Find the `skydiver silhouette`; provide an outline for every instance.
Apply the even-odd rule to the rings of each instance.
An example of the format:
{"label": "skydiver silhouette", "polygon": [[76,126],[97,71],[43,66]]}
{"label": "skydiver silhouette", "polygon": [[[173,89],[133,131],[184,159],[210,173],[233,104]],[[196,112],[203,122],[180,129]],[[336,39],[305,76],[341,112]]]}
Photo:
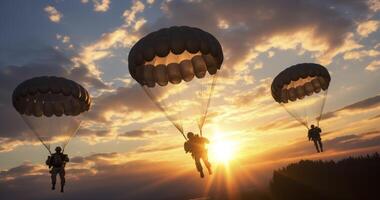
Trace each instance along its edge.
{"label": "skydiver silhouette", "polygon": [[202,165],[200,160],[202,159],[210,175],[212,174],[211,165],[211,164],[208,160],[208,151],[205,146],[205,145],[209,143],[208,139],[204,137],[200,137],[199,135],[195,135],[191,132],[190,132],[186,134],[188,139],[189,140],[184,143],[184,149],[186,153],[190,152],[192,156],[195,161],[195,163],[197,170],[200,174],[200,177],[203,178],[204,176]]}
{"label": "skydiver silhouette", "polygon": [[52,190],[55,190],[56,181],[56,177],[58,173],[59,174],[61,182],[61,192],[64,192],[65,178],[65,166],[68,161],[69,163],[69,159],[67,154],[64,154],[60,151],[62,151],[62,148],[58,146],[55,149],[56,153],[51,154],[51,156],[48,156],[47,160],[46,161],[46,165],[48,165],[50,170],[51,176],[52,186]]}
{"label": "skydiver silhouette", "polygon": [[318,153],[323,152],[323,146],[321,140],[321,135],[320,137],[321,129],[317,126],[311,125],[311,127],[308,131],[308,137],[309,141],[312,140],[313,140],[314,143],[317,151]]}

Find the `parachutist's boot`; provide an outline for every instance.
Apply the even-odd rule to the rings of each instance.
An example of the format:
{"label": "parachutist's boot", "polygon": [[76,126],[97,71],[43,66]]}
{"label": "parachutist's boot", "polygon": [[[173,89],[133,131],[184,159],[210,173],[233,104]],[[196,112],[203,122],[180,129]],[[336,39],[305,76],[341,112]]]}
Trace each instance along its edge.
{"label": "parachutist's boot", "polygon": [[323,152],[323,146],[320,140],[319,143],[319,144],[321,152]]}
{"label": "parachutist's boot", "polygon": [[206,165],[209,175],[212,175],[212,171],[211,164],[207,164],[209,165]]}
{"label": "parachutist's boot", "polygon": [[204,174],[203,171],[200,171],[200,177],[203,178],[204,178]]}
{"label": "parachutist's boot", "polygon": [[52,185],[52,190],[55,190],[55,184]]}
{"label": "parachutist's boot", "polygon": [[64,186],[62,184],[61,189],[61,193],[65,192],[64,191]]}

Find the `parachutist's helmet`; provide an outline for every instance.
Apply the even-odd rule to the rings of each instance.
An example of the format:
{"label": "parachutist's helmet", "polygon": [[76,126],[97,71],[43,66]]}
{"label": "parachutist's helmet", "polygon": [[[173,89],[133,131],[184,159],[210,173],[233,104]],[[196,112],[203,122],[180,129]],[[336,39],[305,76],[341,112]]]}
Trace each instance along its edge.
{"label": "parachutist's helmet", "polygon": [[316,126],[312,125],[311,124],[311,128],[314,128]]}
{"label": "parachutist's helmet", "polygon": [[55,150],[58,154],[59,153],[62,151],[62,148],[58,146],[55,148]]}
{"label": "parachutist's helmet", "polygon": [[194,133],[190,132],[187,133],[187,138],[189,138],[189,139],[193,137],[194,137]]}

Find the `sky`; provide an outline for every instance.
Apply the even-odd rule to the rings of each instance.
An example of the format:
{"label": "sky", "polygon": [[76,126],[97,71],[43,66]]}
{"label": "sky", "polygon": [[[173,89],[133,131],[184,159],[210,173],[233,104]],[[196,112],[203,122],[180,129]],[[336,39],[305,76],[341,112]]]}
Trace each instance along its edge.
{"label": "sky", "polygon": [[[206,197],[212,194],[227,194],[232,191],[265,187],[273,170],[287,163],[305,159],[336,159],[351,155],[360,155],[380,150],[380,88],[378,82],[380,78],[380,0],[312,0],[294,1],[272,0],[231,1],[227,0],[164,0],[118,1],[114,0],[32,1],[10,0],[0,2],[0,196],[9,199],[48,199],[63,196],[49,190],[49,176],[47,168],[44,164],[47,152],[35,137],[12,105],[11,98],[14,88],[23,81],[36,76],[51,75],[64,77],[74,80],[84,86],[91,93],[92,105],[89,112],[84,113],[82,125],[65,150],[72,160],[67,166],[67,183],[65,199],[77,199],[79,194],[94,199],[147,199],[154,197],[161,199],[185,199]],[[218,78],[204,131],[204,135],[212,141],[226,141],[233,146],[232,160],[227,163],[218,161],[217,154],[210,152],[210,160],[214,163],[215,174],[200,180],[191,157],[183,152],[184,139],[144,93],[142,89],[128,73],[128,54],[132,46],[145,35],[161,28],[181,25],[198,27],[214,35],[223,47],[224,61]],[[270,87],[272,80],[279,72],[292,65],[307,62],[319,63],[328,69],[332,78],[328,92],[323,118],[320,124],[323,131],[322,136],[326,151],[322,154],[316,154],[313,145],[307,141],[306,129],[295,121],[271,96]]]}

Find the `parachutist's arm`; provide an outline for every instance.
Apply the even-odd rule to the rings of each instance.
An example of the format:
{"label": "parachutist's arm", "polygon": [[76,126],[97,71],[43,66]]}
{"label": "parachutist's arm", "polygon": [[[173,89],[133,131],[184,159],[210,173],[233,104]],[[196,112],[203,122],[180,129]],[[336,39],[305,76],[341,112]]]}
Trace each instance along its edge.
{"label": "parachutist's arm", "polygon": [[64,162],[69,162],[69,158],[67,154],[64,156]]}
{"label": "parachutist's arm", "polygon": [[48,165],[49,169],[52,167],[51,162],[51,156],[48,156],[47,160],[46,160],[45,164]]}
{"label": "parachutist's arm", "polygon": [[185,153],[186,153],[190,152],[188,151],[187,142],[185,142],[184,145],[184,149]]}

